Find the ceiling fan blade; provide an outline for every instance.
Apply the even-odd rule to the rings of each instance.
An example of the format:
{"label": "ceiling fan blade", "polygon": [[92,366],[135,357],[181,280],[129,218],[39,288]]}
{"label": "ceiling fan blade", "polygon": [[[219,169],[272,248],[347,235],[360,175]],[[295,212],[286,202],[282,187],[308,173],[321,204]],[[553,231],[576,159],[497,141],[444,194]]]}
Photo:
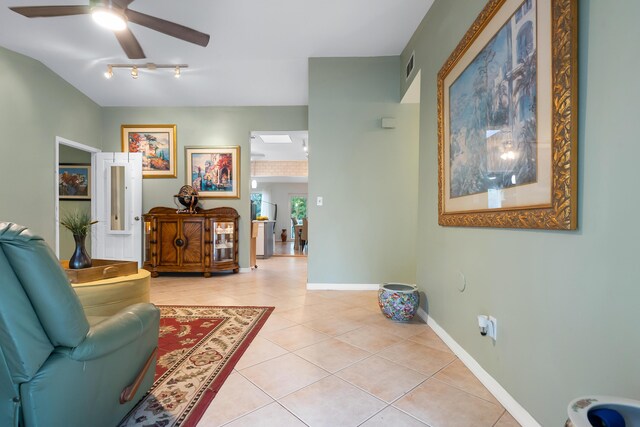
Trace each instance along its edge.
{"label": "ceiling fan blade", "polygon": [[121,31],[115,31],[114,33],[119,43],[129,59],[142,59],[146,57],[139,43],[131,31],[127,28]]}
{"label": "ceiling fan blade", "polygon": [[210,37],[209,35],[181,25],[155,17],[128,9],[124,11],[129,21],[146,27],[171,36],[205,47],[208,45]]}
{"label": "ceiling fan blade", "polygon": [[53,17],[86,14],[90,13],[92,7],[88,6],[71,6],[44,6],[10,7],[11,10],[24,16],[29,18],[44,17]]}

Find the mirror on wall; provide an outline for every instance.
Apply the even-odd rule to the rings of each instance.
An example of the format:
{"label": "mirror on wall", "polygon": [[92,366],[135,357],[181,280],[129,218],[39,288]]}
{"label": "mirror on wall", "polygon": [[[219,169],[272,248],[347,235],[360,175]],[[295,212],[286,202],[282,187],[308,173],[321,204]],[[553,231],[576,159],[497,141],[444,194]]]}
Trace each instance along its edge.
{"label": "mirror on wall", "polygon": [[110,208],[109,207],[110,226],[109,228],[111,232],[126,232],[128,223],[127,219],[126,186],[126,181],[125,177],[126,173],[126,165],[112,165],[109,170]]}

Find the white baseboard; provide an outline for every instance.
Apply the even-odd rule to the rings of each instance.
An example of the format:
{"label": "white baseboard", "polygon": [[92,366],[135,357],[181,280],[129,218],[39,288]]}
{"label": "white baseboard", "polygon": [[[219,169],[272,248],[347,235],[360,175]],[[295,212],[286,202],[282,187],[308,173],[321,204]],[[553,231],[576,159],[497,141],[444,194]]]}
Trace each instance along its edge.
{"label": "white baseboard", "polygon": [[252,269],[250,268],[240,268],[239,271],[241,273],[248,273],[252,271]]}
{"label": "white baseboard", "polygon": [[417,312],[418,316],[426,322],[432,329],[456,355],[487,389],[518,422],[524,427],[540,427],[539,423],[486,371],[482,368],[480,364],[468,353],[432,318],[420,307]]}
{"label": "white baseboard", "polygon": [[328,290],[351,291],[361,291],[378,290],[381,284],[349,284],[327,283],[307,283],[307,290]]}

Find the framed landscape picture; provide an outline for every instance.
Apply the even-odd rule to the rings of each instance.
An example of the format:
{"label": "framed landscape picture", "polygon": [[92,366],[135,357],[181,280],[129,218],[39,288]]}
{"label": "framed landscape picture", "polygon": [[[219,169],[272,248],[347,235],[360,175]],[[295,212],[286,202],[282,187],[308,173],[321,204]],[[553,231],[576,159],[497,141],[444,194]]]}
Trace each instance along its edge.
{"label": "framed landscape picture", "polygon": [[59,200],[91,200],[91,164],[59,164]]}
{"label": "framed landscape picture", "polygon": [[240,162],[240,146],[230,146],[228,147],[186,147],[186,183],[194,187],[202,198],[240,198],[239,168]]}
{"label": "framed landscape picture", "polygon": [[577,212],[577,0],[490,0],[438,73],[438,140],[439,224],[447,226],[564,229],[576,229]]}
{"label": "framed landscape picture", "polygon": [[143,165],[143,178],[175,178],[177,175],[176,147],[177,142],[176,135],[176,125],[121,125],[122,152],[141,152]]}

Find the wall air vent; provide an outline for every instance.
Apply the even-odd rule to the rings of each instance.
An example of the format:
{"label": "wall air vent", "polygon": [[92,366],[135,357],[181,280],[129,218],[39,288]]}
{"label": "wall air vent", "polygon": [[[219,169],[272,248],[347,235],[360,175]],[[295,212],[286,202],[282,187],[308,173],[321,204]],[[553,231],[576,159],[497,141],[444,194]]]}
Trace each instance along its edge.
{"label": "wall air vent", "polygon": [[406,68],[406,74],[405,79],[408,79],[411,75],[412,72],[414,68],[414,60],[415,52],[412,52],[412,53],[407,63]]}

